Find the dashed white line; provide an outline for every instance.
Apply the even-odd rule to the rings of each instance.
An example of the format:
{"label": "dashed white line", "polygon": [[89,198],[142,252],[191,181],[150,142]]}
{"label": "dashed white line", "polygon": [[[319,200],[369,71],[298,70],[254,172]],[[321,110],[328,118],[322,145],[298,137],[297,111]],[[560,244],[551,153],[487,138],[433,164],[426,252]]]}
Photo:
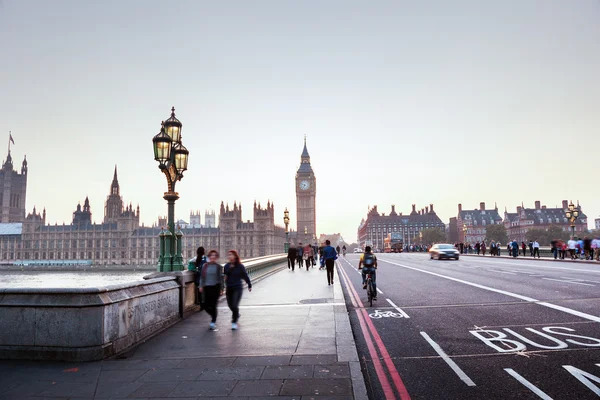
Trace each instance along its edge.
{"label": "dashed white line", "polygon": [[379,294],[383,294],[383,292],[378,288],[377,287],[377,291]]}
{"label": "dashed white line", "polygon": [[388,299],[386,299],[389,304],[393,307],[405,318],[410,318],[407,313],[402,310],[402,309],[392,302],[392,300]]}
{"label": "dashed white line", "polygon": [[487,286],[437,273],[401,264],[396,263],[386,260],[381,260],[389,264],[395,265],[400,267],[417,271],[449,280],[465,284],[470,286],[516,298],[528,302],[535,303],[539,305],[560,311],[589,320],[596,322],[600,322],[600,317],[582,312],[572,309],[547,302],[541,301],[534,298]]}
{"label": "dashed white line", "polygon": [[597,285],[585,283],[572,281],[572,280],[557,279],[551,278],[541,278],[545,280],[546,280],[562,282],[567,283],[575,284],[580,285],[591,286],[595,286]]}
{"label": "dashed white line", "polygon": [[505,274],[518,275],[515,273],[506,271],[498,270],[488,269],[487,271],[491,272],[495,272]]}
{"label": "dashed white line", "polygon": [[504,370],[522,384],[535,394],[542,399],[547,400],[554,400],[545,393],[512,369],[506,367]]}
{"label": "dashed white line", "polygon": [[452,360],[436,342],[432,340],[426,332],[419,332],[431,346],[459,377],[467,386],[476,386],[476,385],[457,364]]}

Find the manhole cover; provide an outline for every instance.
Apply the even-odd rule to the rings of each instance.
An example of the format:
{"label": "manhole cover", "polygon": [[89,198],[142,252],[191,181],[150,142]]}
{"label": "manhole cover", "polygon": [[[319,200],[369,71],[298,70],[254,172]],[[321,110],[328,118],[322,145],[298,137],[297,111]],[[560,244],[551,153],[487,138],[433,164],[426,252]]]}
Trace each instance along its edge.
{"label": "manhole cover", "polygon": [[320,298],[316,299],[308,299],[300,300],[299,303],[302,304],[316,304],[329,303],[330,301],[330,299],[324,298]]}

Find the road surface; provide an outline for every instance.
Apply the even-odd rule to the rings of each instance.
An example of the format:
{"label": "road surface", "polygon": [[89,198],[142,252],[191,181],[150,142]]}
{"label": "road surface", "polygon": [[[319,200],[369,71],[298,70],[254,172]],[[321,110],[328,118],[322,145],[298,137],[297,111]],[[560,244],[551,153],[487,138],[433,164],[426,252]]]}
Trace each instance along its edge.
{"label": "road surface", "polygon": [[357,270],[358,255],[348,255],[338,260],[338,268],[344,289],[370,399],[594,399],[600,397],[600,265],[523,260],[493,259],[489,257],[462,257],[460,261],[444,261],[430,260],[427,254],[407,254],[377,254],[379,262],[377,282],[380,293],[373,308],[366,307],[366,292],[362,290],[361,278]]}

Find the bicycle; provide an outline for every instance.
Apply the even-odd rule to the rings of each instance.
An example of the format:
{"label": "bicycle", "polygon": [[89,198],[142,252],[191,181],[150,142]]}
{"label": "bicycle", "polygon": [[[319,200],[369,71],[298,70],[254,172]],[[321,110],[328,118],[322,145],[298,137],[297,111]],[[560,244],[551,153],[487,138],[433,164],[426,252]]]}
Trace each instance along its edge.
{"label": "bicycle", "polygon": [[371,273],[367,273],[366,276],[366,280],[365,280],[367,287],[367,292],[368,300],[370,307],[373,307],[373,300],[376,296],[376,293],[373,284],[371,276]]}

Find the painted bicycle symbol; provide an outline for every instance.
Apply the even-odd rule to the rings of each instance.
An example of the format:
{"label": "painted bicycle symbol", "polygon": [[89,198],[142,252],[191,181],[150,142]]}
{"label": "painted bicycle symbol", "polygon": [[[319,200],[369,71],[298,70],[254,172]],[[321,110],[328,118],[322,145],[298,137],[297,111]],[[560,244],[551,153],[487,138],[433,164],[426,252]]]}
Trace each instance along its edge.
{"label": "painted bicycle symbol", "polygon": [[387,311],[375,310],[375,312],[369,314],[370,318],[376,319],[385,318],[401,318],[405,317],[402,314],[393,312],[394,311]]}

